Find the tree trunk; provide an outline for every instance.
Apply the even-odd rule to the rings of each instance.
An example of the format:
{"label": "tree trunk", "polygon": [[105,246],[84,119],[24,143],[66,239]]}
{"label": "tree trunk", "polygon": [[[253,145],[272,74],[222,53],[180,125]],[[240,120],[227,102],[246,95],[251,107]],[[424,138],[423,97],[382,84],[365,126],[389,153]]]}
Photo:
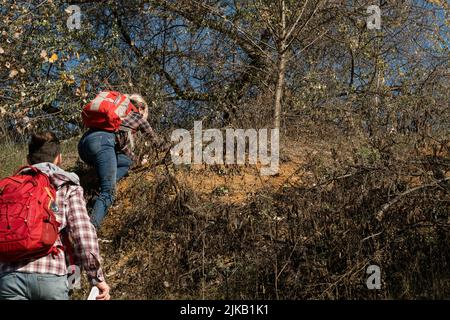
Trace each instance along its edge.
{"label": "tree trunk", "polygon": [[276,89],[275,95],[274,110],[274,127],[276,128],[280,128],[281,119],[282,101],[284,93],[285,72],[286,68],[286,53],[282,53],[279,58],[278,73]]}
{"label": "tree trunk", "polygon": [[279,39],[278,50],[277,82],[275,94],[274,107],[274,128],[280,129],[281,118],[282,102],[284,92],[285,76],[287,60],[286,43],[286,14],[285,1],[281,0],[281,27]]}

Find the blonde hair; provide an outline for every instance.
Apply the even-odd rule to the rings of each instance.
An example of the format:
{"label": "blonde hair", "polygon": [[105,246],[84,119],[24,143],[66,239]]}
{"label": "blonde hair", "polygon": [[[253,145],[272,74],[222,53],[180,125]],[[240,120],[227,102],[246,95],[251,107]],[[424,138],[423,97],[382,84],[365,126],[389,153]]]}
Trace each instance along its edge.
{"label": "blonde hair", "polygon": [[148,107],[148,105],[144,98],[139,94],[133,93],[135,94],[125,94],[125,95],[136,107],[141,108],[143,109]]}

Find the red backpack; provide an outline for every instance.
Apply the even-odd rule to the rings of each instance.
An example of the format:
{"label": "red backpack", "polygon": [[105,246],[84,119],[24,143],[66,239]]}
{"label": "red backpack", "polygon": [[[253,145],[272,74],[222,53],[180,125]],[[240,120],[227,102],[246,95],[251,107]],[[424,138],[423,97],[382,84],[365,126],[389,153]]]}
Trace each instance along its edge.
{"label": "red backpack", "polygon": [[112,132],[114,132],[118,130],[123,119],[132,111],[138,111],[126,96],[114,91],[103,91],[98,94],[96,98],[89,103],[83,108],[82,115],[82,119],[86,128],[94,128]]}
{"label": "red backpack", "polygon": [[14,175],[0,180],[0,262],[16,262],[31,259],[36,259],[47,255],[55,251],[54,244],[58,237],[58,229],[61,224],[57,221],[53,211],[55,205],[56,193],[47,176],[39,170],[33,167],[25,167],[31,170],[25,173],[17,173]]}

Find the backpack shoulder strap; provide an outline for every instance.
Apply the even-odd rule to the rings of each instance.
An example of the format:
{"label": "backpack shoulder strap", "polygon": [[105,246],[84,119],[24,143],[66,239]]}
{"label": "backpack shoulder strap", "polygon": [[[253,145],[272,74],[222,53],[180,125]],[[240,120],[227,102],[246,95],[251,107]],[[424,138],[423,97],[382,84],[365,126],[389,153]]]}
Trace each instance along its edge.
{"label": "backpack shoulder strap", "polygon": [[18,170],[17,168],[16,172],[13,174],[16,175],[20,174],[23,170],[28,169],[30,169],[32,172],[37,173],[41,172],[40,170],[30,165],[26,165],[28,166],[21,166]]}

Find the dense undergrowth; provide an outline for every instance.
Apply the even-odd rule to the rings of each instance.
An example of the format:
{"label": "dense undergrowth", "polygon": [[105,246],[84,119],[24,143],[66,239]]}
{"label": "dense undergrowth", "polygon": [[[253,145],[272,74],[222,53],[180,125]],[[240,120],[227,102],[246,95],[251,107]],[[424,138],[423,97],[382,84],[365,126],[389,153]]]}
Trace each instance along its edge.
{"label": "dense undergrowth", "polygon": [[[404,143],[399,135],[390,142],[371,140],[357,142],[339,141],[291,142],[289,146],[285,145],[279,175],[267,178],[260,177],[257,168],[250,166],[174,166],[168,162],[159,161],[155,152],[147,165],[137,167],[119,184],[116,201],[99,233],[106,272],[114,299],[386,299],[448,298],[450,294],[450,253],[448,246],[450,238],[449,207],[449,146],[446,140],[421,139],[417,144]],[[89,206],[95,197],[97,185],[94,170],[76,160],[76,138],[64,143],[65,168],[76,171],[81,178]],[[9,144],[2,156],[2,176],[9,174],[24,161],[25,147]],[[367,290],[368,265],[378,265],[381,269],[382,290]],[[88,290],[85,280],[83,289],[74,291],[73,298],[84,300]]]}
{"label": "dense undergrowth", "polygon": [[[448,272],[450,266],[449,181],[448,144],[426,141],[415,150],[397,140],[390,145],[379,145],[375,142],[348,147],[328,144],[329,149],[311,144],[286,154],[279,175],[256,183],[247,176],[258,176],[258,171],[250,166],[192,167],[175,167],[169,164],[136,168],[120,185],[116,203],[100,232],[100,238],[108,239],[102,245],[107,273],[116,298],[125,299],[388,299],[446,298],[450,297],[450,283]],[[382,290],[367,290],[368,265],[378,265],[381,269]]]}

